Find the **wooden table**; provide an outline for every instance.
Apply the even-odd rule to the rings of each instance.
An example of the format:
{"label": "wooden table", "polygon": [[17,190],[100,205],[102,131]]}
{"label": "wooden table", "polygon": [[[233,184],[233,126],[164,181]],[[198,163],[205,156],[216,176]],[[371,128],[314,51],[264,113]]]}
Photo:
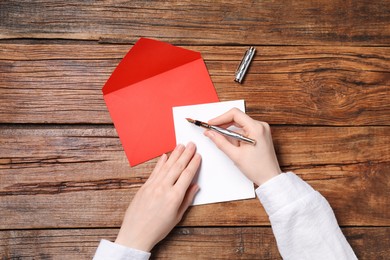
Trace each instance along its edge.
{"label": "wooden table", "polygon": [[[156,159],[130,169],[102,97],[101,88],[117,64],[140,36],[149,37],[201,52],[221,101],[245,99],[249,116],[270,123],[279,160],[283,170],[295,172],[325,196],[333,208],[344,233],[360,259],[388,259],[390,255],[390,191],[390,149],[390,5],[389,1],[358,0],[354,1],[321,0],[315,1],[86,1],[5,1],[0,2],[0,255],[3,259],[91,259],[100,239],[114,239],[128,203],[154,167]],[[280,259],[267,216],[257,199],[193,207],[178,226],[153,252],[154,259]],[[234,72],[245,50],[253,44],[258,50],[243,85],[233,82]]]}

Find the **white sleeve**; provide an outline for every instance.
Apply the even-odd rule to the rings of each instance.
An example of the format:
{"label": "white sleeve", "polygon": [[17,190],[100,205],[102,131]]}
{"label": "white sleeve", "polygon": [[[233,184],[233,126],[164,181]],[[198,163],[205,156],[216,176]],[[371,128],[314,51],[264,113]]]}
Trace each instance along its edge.
{"label": "white sleeve", "polygon": [[151,257],[151,253],[131,248],[108,241],[103,239],[104,240],[101,240],[93,258],[93,260],[131,260],[129,259],[136,260],[147,260]]}
{"label": "white sleeve", "polygon": [[279,251],[283,259],[324,259],[328,260],[333,259],[357,259],[352,249],[345,238],[340,229],[332,209],[326,199],[309,185],[292,172],[284,173],[271,179],[255,190],[269,217],[277,243]]}

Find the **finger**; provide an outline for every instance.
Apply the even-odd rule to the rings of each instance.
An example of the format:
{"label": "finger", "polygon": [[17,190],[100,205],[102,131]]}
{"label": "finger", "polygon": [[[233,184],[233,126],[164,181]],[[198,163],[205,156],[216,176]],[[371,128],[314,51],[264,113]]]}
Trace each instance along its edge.
{"label": "finger", "polygon": [[253,119],[237,108],[233,108],[227,112],[215,118],[208,121],[209,124],[214,125],[219,125],[228,124],[234,122],[237,127],[242,127],[252,123]]}
{"label": "finger", "polygon": [[180,156],[174,163],[171,167],[169,171],[169,173],[167,177],[171,185],[175,184],[175,183],[190,162],[194,155],[196,150],[196,147],[194,143],[190,142],[190,144],[189,142]]}
{"label": "finger", "polygon": [[175,163],[184,151],[185,149],[184,145],[180,144],[178,144],[167,160],[162,169],[165,173],[169,172],[170,169]]}
{"label": "finger", "polygon": [[192,203],[194,199],[195,196],[199,190],[199,186],[196,184],[189,186],[182,203],[178,211],[178,216],[180,220],[183,216],[185,212]]}
{"label": "finger", "polygon": [[156,178],[156,174],[157,176],[158,174],[161,170],[168,158],[166,154],[163,154],[159,159],[154,169],[150,175],[149,179],[148,177],[148,182],[149,180],[151,181]]}
{"label": "finger", "polygon": [[[176,182],[175,187],[181,191],[186,191],[192,182],[195,176],[198,171],[201,161],[201,157],[199,154],[195,154],[192,158],[188,164],[188,165],[181,173]],[[184,192],[183,193],[184,196]]]}
{"label": "finger", "polygon": [[231,159],[235,158],[235,154],[237,149],[237,146],[236,146],[230,142],[223,136],[210,130],[204,132],[204,135],[210,138],[221,151],[223,152]]}

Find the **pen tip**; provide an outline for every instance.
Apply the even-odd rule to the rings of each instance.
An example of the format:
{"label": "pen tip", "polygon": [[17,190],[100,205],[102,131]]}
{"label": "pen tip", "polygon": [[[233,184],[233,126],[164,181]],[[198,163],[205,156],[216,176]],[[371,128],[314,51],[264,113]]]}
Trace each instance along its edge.
{"label": "pen tip", "polygon": [[187,121],[191,123],[194,123],[196,121],[190,118],[186,118]]}

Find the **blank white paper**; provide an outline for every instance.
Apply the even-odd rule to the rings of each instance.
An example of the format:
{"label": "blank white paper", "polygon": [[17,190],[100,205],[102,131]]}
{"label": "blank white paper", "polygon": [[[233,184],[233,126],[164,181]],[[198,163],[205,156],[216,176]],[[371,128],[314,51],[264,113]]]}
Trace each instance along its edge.
{"label": "blank white paper", "polygon": [[206,130],[188,122],[185,118],[190,118],[206,122],[211,119],[220,115],[235,107],[245,112],[245,105],[244,100],[238,100],[236,101],[230,101],[196,105],[176,107],[173,108],[173,114],[176,139],[176,143],[185,145],[189,142],[194,142],[197,147],[197,151],[202,157],[202,163],[198,174],[194,181],[199,185],[200,189],[193,202],[193,205],[197,205],[237,200],[255,198],[254,185],[234,164],[223,152],[218,149],[210,139],[202,133]]}

